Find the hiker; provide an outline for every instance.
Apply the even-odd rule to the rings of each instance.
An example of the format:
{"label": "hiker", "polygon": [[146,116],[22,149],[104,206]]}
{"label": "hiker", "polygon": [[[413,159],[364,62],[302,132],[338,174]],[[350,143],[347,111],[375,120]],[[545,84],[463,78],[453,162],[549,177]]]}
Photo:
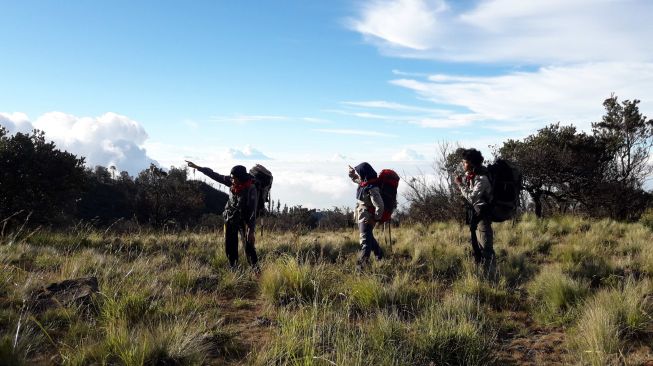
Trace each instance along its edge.
{"label": "hiker", "polygon": [[238,260],[238,238],[239,232],[245,244],[245,251],[248,261],[254,269],[258,269],[258,260],[255,248],[255,236],[256,216],[258,199],[256,187],[254,183],[253,178],[242,165],[236,165],[231,170],[230,175],[222,175],[215,172],[209,168],[198,166],[190,161],[186,161],[189,167],[196,169],[214,180],[229,187],[230,191],[229,199],[223,213],[225,224],[224,230],[226,255],[232,268],[236,267]]}
{"label": "hiker", "polygon": [[383,259],[383,252],[373,234],[373,230],[377,221],[380,221],[384,212],[384,203],[377,182],[377,174],[370,164],[364,162],[353,168],[349,166],[349,176],[358,186],[356,194],[357,204],[354,213],[356,221],[359,227],[361,248],[357,264],[359,271],[368,261],[372,251],[378,260]]}
{"label": "hiker", "polygon": [[[492,221],[490,211],[490,204],[492,197],[492,191],[487,168],[482,165],[484,159],[480,151],[473,149],[464,149],[462,153],[462,164],[465,172],[465,176],[456,176],[455,181],[459,189],[467,204],[466,221],[469,225],[471,236],[471,242],[474,259],[477,264],[483,264],[488,270],[494,265],[495,254],[493,247],[493,233],[491,225]],[[480,244],[476,234],[477,227],[481,237]]]}

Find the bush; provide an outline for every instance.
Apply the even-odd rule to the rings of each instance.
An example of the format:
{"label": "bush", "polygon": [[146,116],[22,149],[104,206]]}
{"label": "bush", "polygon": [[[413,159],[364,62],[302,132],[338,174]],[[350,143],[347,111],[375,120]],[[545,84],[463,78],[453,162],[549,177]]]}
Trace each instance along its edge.
{"label": "bush", "polygon": [[297,259],[290,257],[284,257],[266,266],[261,275],[260,280],[260,286],[262,295],[273,304],[278,305],[284,305],[292,303],[302,303],[311,302],[315,300],[319,301],[330,295],[329,291],[338,280],[338,276],[327,269],[324,264],[319,264],[315,266],[298,263]]}
{"label": "bush", "polygon": [[420,353],[420,364],[453,365],[486,365],[493,361],[492,351],[495,345],[495,333],[486,326],[486,322],[475,300],[470,296],[454,293],[444,299],[441,304],[434,303],[417,321],[417,331],[420,335],[418,341]]}
{"label": "bush", "polygon": [[574,316],[573,311],[575,307],[589,292],[589,287],[586,283],[575,280],[562,273],[559,267],[545,267],[527,286],[535,312],[535,316],[538,321],[545,323],[564,324],[570,321]]}
{"label": "bush", "polygon": [[576,351],[575,356],[580,362],[595,365],[603,365],[616,360],[622,355],[629,353],[624,341],[639,334],[649,327],[653,323],[650,316],[653,312],[653,305],[647,296],[653,288],[648,280],[638,283],[629,278],[620,288],[607,289],[597,294],[591,301],[587,302],[576,326],[571,333],[570,344],[572,349]]}

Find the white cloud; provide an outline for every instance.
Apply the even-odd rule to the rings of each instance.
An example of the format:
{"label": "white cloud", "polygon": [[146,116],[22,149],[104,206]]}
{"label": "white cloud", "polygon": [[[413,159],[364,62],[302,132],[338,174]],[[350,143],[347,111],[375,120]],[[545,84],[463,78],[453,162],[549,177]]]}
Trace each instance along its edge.
{"label": "white cloud", "polygon": [[290,118],[286,116],[276,115],[235,115],[233,116],[215,116],[211,117],[211,120],[217,122],[247,123],[251,122],[266,121],[284,121]]}
{"label": "white cloud", "polygon": [[357,18],[349,23],[350,28],[360,33],[386,53],[397,56],[459,61],[485,62],[510,61],[534,63],[547,62],[650,61],[653,57],[653,48],[646,46],[653,35],[653,24],[648,19],[653,12],[653,2],[645,0],[494,0],[478,1],[470,8],[453,1],[405,0],[373,0],[362,6]]}
{"label": "white cloud", "polygon": [[397,137],[392,134],[388,134],[375,131],[362,130],[344,129],[316,129],[313,131],[332,134],[349,135],[359,136],[376,137]]}
{"label": "white cloud", "polygon": [[[262,164],[271,171],[274,177],[272,192],[272,198],[290,206],[299,205],[311,208],[352,207],[356,204],[354,197],[356,186],[348,177],[348,165],[356,165],[362,161],[348,156],[337,155],[332,158],[316,159],[270,160],[257,162]],[[169,154],[169,160],[161,158],[162,166],[184,166],[183,159],[179,156],[197,157],[190,159],[201,166],[209,167],[215,171],[225,175],[235,164],[243,164],[250,169],[257,161],[245,160],[225,160],[223,155],[211,155],[209,151],[200,146],[170,146],[176,154]],[[432,171],[431,162],[426,160],[402,161],[380,161],[370,160],[369,163],[379,171],[386,168],[393,169],[402,176],[410,176]],[[199,172],[190,172],[191,179],[199,179],[219,189],[225,188]],[[406,189],[405,184],[400,183],[400,194]],[[162,145],[158,148],[168,151],[168,146]],[[400,202],[404,202],[403,195],[399,196]],[[154,147],[154,143],[148,143],[147,147]]]}
{"label": "white cloud", "polygon": [[650,87],[653,83],[653,63],[624,63],[610,62],[560,66],[543,67],[533,72],[516,72],[501,76],[477,77],[444,77],[437,75],[426,80],[408,79],[392,80],[393,84],[415,91],[420,96],[436,103],[465,109],[471,112],[453,114],[443,120],[424,120],[423,125],[443,126],[441,124],[462,125],[484,120],[483,126],[501,131],[524,131],[559,121],[563,123],[573,123],[582,128],[588,129],[590,122],[597,121],[603,113],[602,102],[613,92],[622,99],[641,99],[640,109],[645,113],[653,109],[653,91]]}
{"label": "white cloud", "polygon": [[28,116],[23,113],[17,112],[15,113],[0,113],[0,126],[4,127],[8,130],[9,134],[14,134],[18,132],[25,133],[29,133],[33,128]]}
{"label": "white cloud", "polygon": [[430,48],[441,31],[438,19],[438,14],[445,12],[448,8],[445,2],[441,0],[424,1],[418,0],[404,0],[400,1],[372,1],[362,7],[361,19],[349,21],[349,26],[359,32],[373,39],[380,39],[399,46],[417,50],[426,50]]}
{"label": "white cloud", "polygon": [[222,154],[222,158],[228,160],[234,161],[239,160],[268,160],[272,159],[260,151],[248,145],[241,149],[229,148]]}
{"label": "white cloud", "polygon": [[424,155],[421,154],[414,150],[407,148],[405,148],[393,156],[392,159],[394,161],[421,161],[426,160]]}
{"label": "white cloud", "polygon": [[[446,111],[437,109],[420,107],[402,104],[393,102],[385,101],[350,101],[346,102],[342,102],[343,104],[356,107],[372,108],[383,109],[400,112],[423,112],[433,114],[444,114],[449,111]],[[393,117],[387,117],[388,120]]]}
{"label": "white cloud", "polygon": [[69,151],[79,156],[85,157],[87,165],[92,166],[96,165],[109,166],[114,165],[120,170],[125,170],[132,174],[136,173],[145,168],[155,161],[147,155],[146,149],[142,147],[148,136],[143,127],[137,122],[125,116],[110,112],[98,117],[80,117],[60,112],[50,112],[44,114],[33,122],[24,114],[20,113],[8,114],[0,113],[0,123],[5,124],[7,119],[12,121],[14,132],[24,132],[33,128],[44,131],[47,139],[54,141],[58,148]]}

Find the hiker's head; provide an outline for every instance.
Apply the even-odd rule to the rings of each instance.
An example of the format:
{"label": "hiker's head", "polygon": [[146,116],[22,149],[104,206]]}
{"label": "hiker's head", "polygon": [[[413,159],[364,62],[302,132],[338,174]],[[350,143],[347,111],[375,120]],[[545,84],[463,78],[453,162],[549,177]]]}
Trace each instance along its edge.
{"label": "hiker's head", "polygon": [[231,170],[230,175],[233,181],[234,179],[235,183],[237,183],[244,182],[248,180],[249,176],[247,170],[244,166],[240,165],[235,165]]}
{"label": "hiker's head", "polygon": [[465,149],[462,153],[463,165],[465,172],[473,172],[477,169],[481,167],[484,159],[480,151],[473,149]]}
{"label": "hiker's head", "polygon": [[376,172],[369,163],[365,162],[363,162],[355,167],[354,169],[362,181],[366,181],[368,180],[377,178],[377,174]]}

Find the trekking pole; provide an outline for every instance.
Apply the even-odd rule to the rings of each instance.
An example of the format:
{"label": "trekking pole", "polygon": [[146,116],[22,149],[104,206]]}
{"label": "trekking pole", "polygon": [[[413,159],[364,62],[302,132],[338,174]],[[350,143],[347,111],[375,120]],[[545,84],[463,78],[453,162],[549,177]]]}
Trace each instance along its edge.
{"label": "trekking pole", "polygon": [[388,246],[388,242],[386,232],[386,222],[383,222],[383,226],[382,231],[384,238],[384,242],[386,246]]}
{"label": "trekking pole", "polygon": [[390,246],[390,250],[391,254],[393,252],[392,248],[392,244],[391,227],[391,221],[389,221],[388,227],[388,231]]}

